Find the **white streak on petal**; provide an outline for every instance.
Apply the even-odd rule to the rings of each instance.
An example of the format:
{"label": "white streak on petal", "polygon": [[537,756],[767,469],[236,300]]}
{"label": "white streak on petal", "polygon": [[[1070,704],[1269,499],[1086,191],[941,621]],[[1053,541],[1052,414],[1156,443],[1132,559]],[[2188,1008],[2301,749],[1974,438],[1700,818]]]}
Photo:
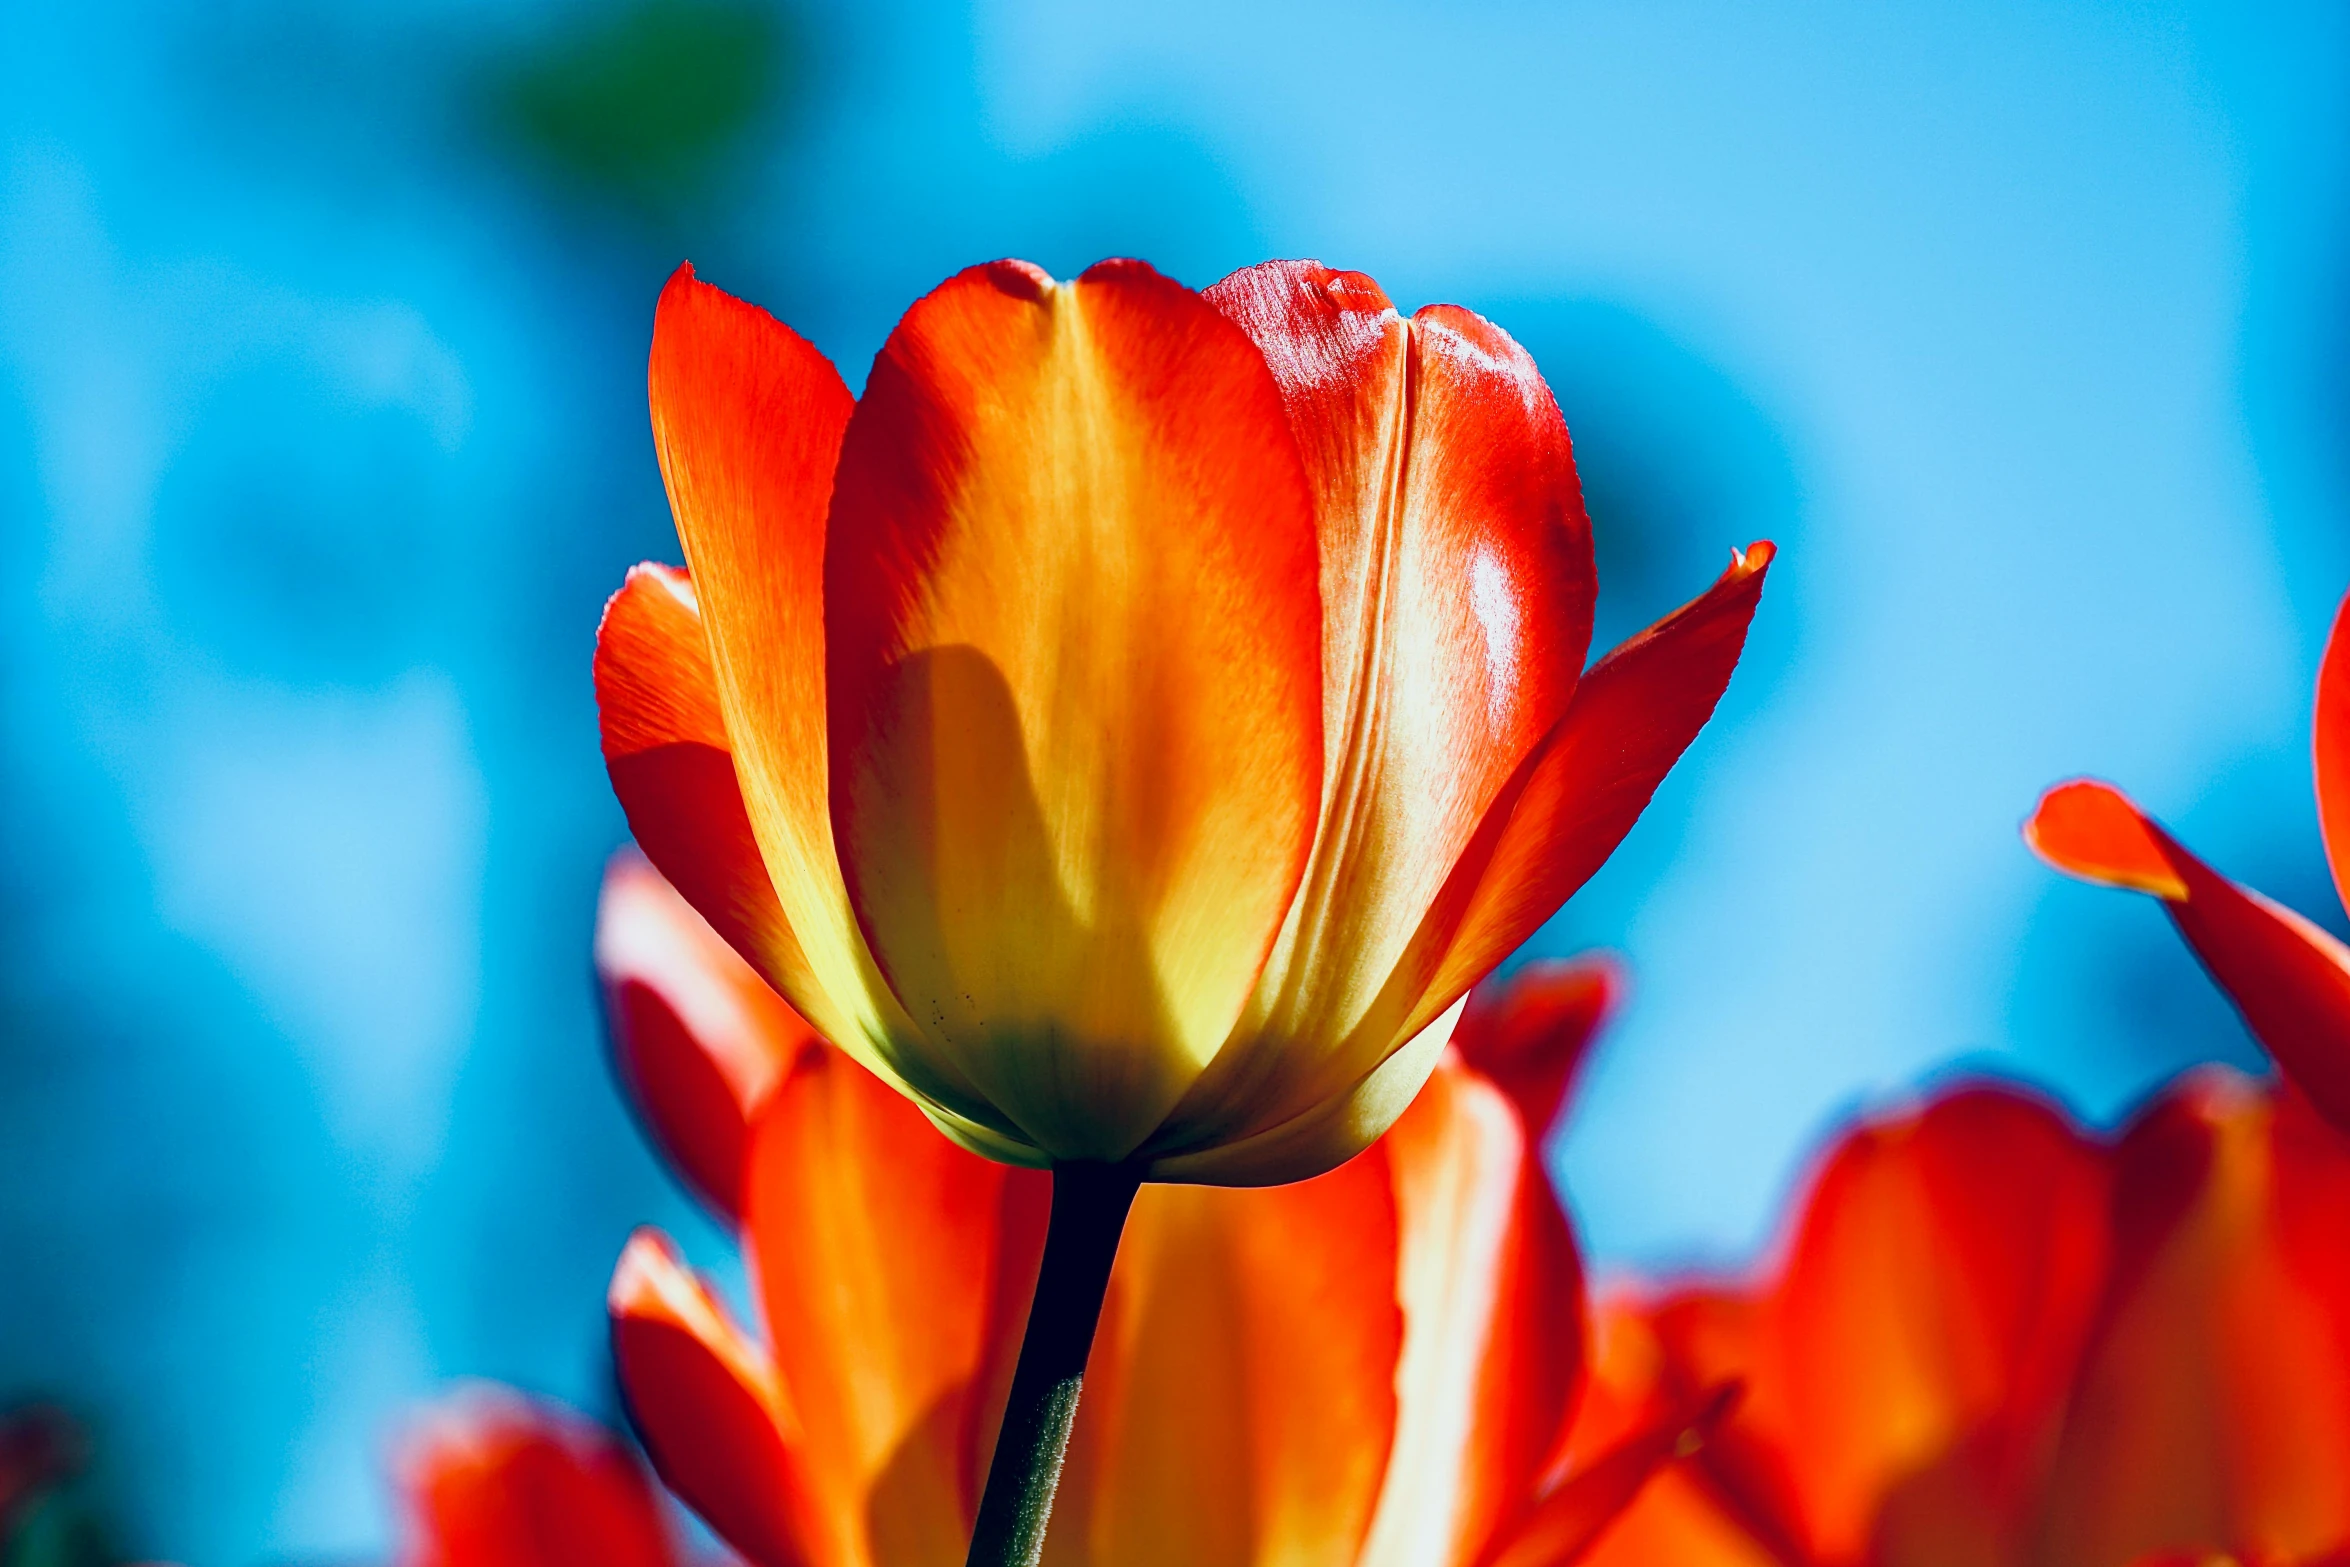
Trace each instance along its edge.
{"label": "white streak on petal", "polygon": [[1521,614],[1506,569],[1488,547],[1480,547],[1472,562],[1470,576],[1471,607],[1485,635],[1488,680],[1487,699],[1489,718],[1498,729],[1515,706]]}

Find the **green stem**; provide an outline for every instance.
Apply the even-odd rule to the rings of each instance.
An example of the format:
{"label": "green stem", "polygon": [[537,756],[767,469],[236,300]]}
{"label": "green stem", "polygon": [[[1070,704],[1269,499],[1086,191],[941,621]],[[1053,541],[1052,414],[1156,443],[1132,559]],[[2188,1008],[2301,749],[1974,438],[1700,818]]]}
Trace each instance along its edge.
{"label": "green stem", "polygon": [[1037,1567],[1112,1265],[1140,1180],[1139,1166],[1071,1162],[1055,1167],[1049,1228],[1039,1276],[1000,1431],[977,1514],[966,1567]]}

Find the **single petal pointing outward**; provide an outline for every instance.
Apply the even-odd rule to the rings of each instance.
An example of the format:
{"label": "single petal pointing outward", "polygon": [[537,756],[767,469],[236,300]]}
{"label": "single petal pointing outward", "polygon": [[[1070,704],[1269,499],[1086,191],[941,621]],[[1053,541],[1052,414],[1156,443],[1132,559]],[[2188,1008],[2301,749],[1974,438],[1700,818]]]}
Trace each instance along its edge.
{"label": "single petal pointing outward", "polygon": [[832,812],[859,921],[914,1024],[1031,1141],[1057,1158],[1122,1158],[1147,1136],[1224,1040],[1263,964],[1309,850],[1321,773],[1319,614],[1312,504],[1271,376],[1247,338],[1191,293],[1137,263],[1103,263],[1067,285],[1010,262],[965,271],[913,307],[879,356],[845,442],[831,520],[824,596],[832,719]]}
{"label": "single petal pointing outward", "polygon": [[1711,716],[1737,664],[1775,550],[1761,541],[1739,556],[1708,592],[1613,650],[1584,677],[1566,714],[1493,805],[1423,929],[1414,969],[1426,977],[1406,1028],[1415,1029],[1438,1015],[1544,922],[1596,871],[1630,830],[1663,779]]}
{"label": "single petal pointing outward", "polygon": [[2024,828],[2027,841],[2049,864],[2086,880],[2143,891],[2160,897],[2177,927],[2284,1072],[2336,1126],[2350,1131],[2350,948],[2303,917],[2221,876],[2182,846],[2114,787],[2092,780],[2076,780],[2049,790]]}
{"label": "single petal pointing outward", "polygon": [[2119,791],[2098,781],[2084,779],[2058,785],[2045,792],[2023,830],[2026,843],[2052,866],[2084,880],[2144,892],[2169,901],[2186,900],[2190,891],[2172,861],[2167,835]]}

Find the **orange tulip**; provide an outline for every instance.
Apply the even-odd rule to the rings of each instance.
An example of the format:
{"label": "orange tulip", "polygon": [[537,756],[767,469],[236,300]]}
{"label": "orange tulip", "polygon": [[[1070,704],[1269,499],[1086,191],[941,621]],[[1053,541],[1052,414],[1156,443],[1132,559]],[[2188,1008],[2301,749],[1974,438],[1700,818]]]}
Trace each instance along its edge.
{"label": "orange tulip", "polygon": [[[2335,1126],[2350,1132],[2350,948],[2297,913],[2220,876],[2111,785],[2081,778],[2048,790],[2025,827],[2026,840],[2048,863],[2083,879],[2153,894],[2267,1050]],[[2350,899],[2350,600],[2346,600],[2334,623],[2319,675],[2314,722],[2314,776],[2324,843],[2338,894]]]}
{"label": "orange tulip", "polygon": [[1618,1299],[1601,1313],[1594,1384],[1569,1450],[1607,1443],[1691,1386],[1728,1376],[1744,1379],[1748,1397],[1696,1459],[1646,1491],[1591,1556],[1596,1567],[1652,1563],[1824,1567],[2122,1567],[2167,1559],[2314,1564],[2350,1548],[2350,1249],[2342,1246],[2340,1216],[2350,1210],[2350,1145],[2296,1097],[2215,1068],[2180,1081],[2110,1144],[2079,1131],[2048,1106],[2008,1088],[1970,1088],[1942,1095],[1920,1111],[1865,1124],[1836,1147],[1813,1182],[1781,1254],[1748,1284]]}
{"label": "orange tulip", "polygon": [[[1383,1141],[1342,1167],[1300,1184],[1250,1192],[1180,1185],[1144,1188],[1119,1253],[1044,1557],[1050,1563],[1560,1567],[1686,1442],[1705,1400],[1669,1408],[1569,1475],[1560,1448],[1582,1377],[1582,1280],[1571,1231],[1539,1164],[1539,1144],[1614,985],[1610,969],[1588,963],[1539,966],[1471,1006],[1424,1092]],[[746,1332],[660,1235],[640,1231],[622,1258],[609,1295],[620,1382],[657,1469],[725,1540],[759,1567],[906,1567],[962,1561],[1044,1240],[1048,1177],[986,1161],[932,1134],[915,1109],[784,1013],[722,1004],[759,981],[653,871],[623,858],[608,879],[598,947],[618,1046],[656,1139],[741,1225],[764,1333]],[[728,1086],[735,1126],[715,1130],[709,1097],[684,1082]],[[744,1069],[745,1046],[764,1051],[766,1067]]]}
{"label": "orange tulip", "polygon": [[401,1567],[687,1567],[693,1557],[674,1541],[656,1491],[634,1454],[612,1435],[568,1410],[496,1385],[477,1384],[437,1405],[405,1435],[395,1463],[404,1535],[398,1558]]}
{"label": "orange tulip", "polygon": [[635,835],[652,861],[796,1010],[966,1147],[1013,1164],[1122,1163],[1159,1180],[1262,1185],[1329,1170],[1379,1135],[1436,1065],[1461,997],[1604,861],[1713,708],[1738,656],[1772,550],[1757,544],[1707,594],[1584,673],[1595,579],[1566,427],[1529,357],[1497,327],[1452,306],[1401,317],[1370,279],[1308,263],[1266,263],[1198,294],[1124,260],[1063,283],[1017,261],[965,270],[911,308],[877,359],[861,401],[804,339],[681,268],[660,299],[648,377],[656,445],[690,572],[641,566],[609,605],[596,656],[606,758]]}

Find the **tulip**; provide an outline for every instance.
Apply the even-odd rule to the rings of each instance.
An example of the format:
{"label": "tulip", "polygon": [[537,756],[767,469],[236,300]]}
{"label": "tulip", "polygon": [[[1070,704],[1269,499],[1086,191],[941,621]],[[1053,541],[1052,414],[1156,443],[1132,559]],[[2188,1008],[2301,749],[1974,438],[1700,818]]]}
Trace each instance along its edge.
{"label": "tulip", "polygon": [[[2153,894],[2268,1052],[2334,1126],[2350,1132],[2350,948],[2301,915],[2221,876],[2187,850],[2116,788],[2096,780],[2077,779],[2048,790],[2024,828],[2027,842],[2054,867],[2087,880]],[[2338,895],[2350,900],[2350,599],[2335,619],[2320,670],[2314,715],[2313,770],[2323,841]]]}
{"label": "tulip", "polygon": [[[1542,964],[1475,998],[1415,1105],[1362,1157],[1303,1183],[1258,1191],[1164,1184],[1142,1188],[1113,1271],[1043,1561],[1048,1563],[1556,1567],[1572,1562],[1644,1481],[1687,1447],[1711,1411],[1704,1396],[1670,1409],[1569,1472],[1560,1447],[1582,1380],[1582,1277],[1570,1226],[1540,1166],[1540,1142],[1617,984],[1610,967]],[[1055,1196],[1045,1173],[991,1163],[932,1133],[917,1110],[797,1020],[716,1005],[757,979],[650,867],[624,857],[608,877],[598,947],[618,1050],[655,1140],[741,1231],[764,1332],[747,1332],[661,1235],[640,1231],[623,1254],[609,1293],[616,1363],[632,1416],[664,1481],[755,1567],[916,1567],[960,1561],[971,1533]],[[732,1129],[664,1107],[712,1104],[680,1083],[738,1084]],[[743,1047],[764,1040],[769,1068],[742,1070]]]}
{"label": "tulip", "polygon": [[2111,1144],[2013,1088],[1967,1087],[1853,1131],[1827,1156],[1774,1260],[1742,1283],[1620,1294],[1601,1310],[1593,1385],[1568,1450],[1609,1442],[1689,1385],[1740,1377],[1747,1397],[1693,1460],[1646,1490],[1588,1558],[1594,1567],[1794,1563],[1812,1567],[2127,1567],[2167,1560],[2314,1565],[2350,1549],[2350,1253],[2341,1245],[2340,1216],[2350,1206],[2350,1145],[2295,1095],[2213,1068],[2175,1083]]}
{"label": "tulip", "polygon": [[862,400],[789,328],[679,269],[658,304],[648,381],[656,446],[690,572],[639,566],[606,610],[595,667],[612,782],[645,854],[802,1016],[968,1148],[1016,1165],[1129,1166],[1150,1179],[1265,1185],[1322,1172],[1361,1149],[1397,1116],[1439,1057],[1460,999],[1602,863],[1711,712],[1736,662],[1772,550],[1753,546],[1708,593],[1584,672],[1594,590],[1591,546],[1564,422],[1528,355],[1495,326],[1454,306],[1401,316],[1368,278],[1307,263],[1265,263],[1198,294],[1126,260],[1060,283],[1017,261],[969,268],[912,307],[876,359]]}
{"label": "tulip", "polygon": [[401,1567],[689,1567],[694,1558],[673,1537],[657,1493],[635,1455],[608,1431],[559,1406],[492,1384],[474,1384],[434,1406],[403,1436],[395,1462],[404,1537],[398,1559]]}
{"label": "tulip", "polygon": [[1135,261],[1112,261],[1063,284],[1017,261],[969,268],[913,306],[878,355],[860,400],[811,346],[768,316],[678,270],[658,307],[648,380],[656,447],[690,573],[641,566],[608,606],[595,659],[606,763],[648,857],[799,1014],[971,1151],[1058,1172],[1041,1278],[971,1561],[1034,1562],[1119,1236],[1142,1180],[1275,1185],[1333,1169],[1388,1128],[1433,1071],[1467,992],[1601,865],[1712,711],[1738,658],[1772,551],[1756,544],[1704,595],[1583,673],[1596,583],[1567,429],[1529,356],[1490,322],[1444,305],[1403,318],[1369,279],[1307,263],[1266,263],[1195,294]]}

